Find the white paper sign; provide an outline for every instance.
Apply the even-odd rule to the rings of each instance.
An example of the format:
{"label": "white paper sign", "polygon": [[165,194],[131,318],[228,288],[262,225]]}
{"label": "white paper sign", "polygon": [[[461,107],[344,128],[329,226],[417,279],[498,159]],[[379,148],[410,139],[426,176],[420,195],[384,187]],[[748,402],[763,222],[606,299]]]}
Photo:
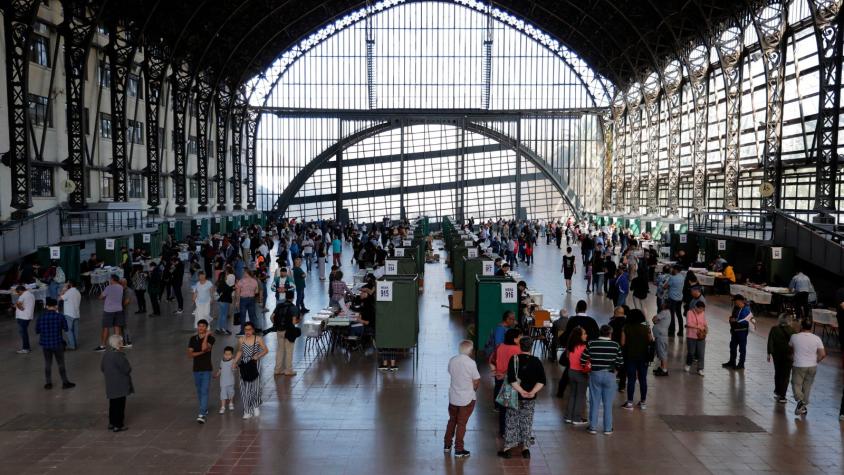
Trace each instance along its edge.
{"label": "white paper sign", "polygon": [[405,255],[405,249],[403,248],[395,248],[394,251],[394,256],[397,257],[404,257]]}
{"label": "white paper sign", "polygon": [[717,245],[717,249],[720,251],[726,250],[726,241],[724,240],[718,240]]}
{"label": "white paper sign", "polygon": [[233,218],[232,216],[228,216],[227,220],[231,222],[232,220],[233,222]]}
{"label": "white paper sign", "polygon": [[517,303],[517,284],[514,282],[502,282],[501,285],[501,303]]}
{"label": "white paper sign", "polygon": [[106,250],[114,250],[115,248],[115,240],[113,239],[106,239],[105,242],[105,246]]}
{"label": "white paper sign", "polygon": [[202,224],[202,220],[201,218],[197,218],[196,220],[196,224],[202,225],[200,224]]}
{"label": "white paper sign", "polygon": [[771,250],[771,255],[772,260],[781,260],[782,258],[782,247],[772,247]]}
{"label": "white paper sign", "polygon": [[408,247],[412,246],[412,241],[408,239],[404,240],[403,241],[403,246]]}
{"label": "white paper sign", "polygon": [[376,296],[378,301],[390,302],[393,301],[393,281],[377,281],[377,292]]}
{"label": "white paper sign", "polygon": [[679,237],[679,242],[684,244],[687,243],[687,235],[685,234],[681,234]]}
{"label": "white paper sign", "polygon": [[146,244],[151,242],[151,235],[147,233],[144,233],[142,236],[142,242]]}
{"label": "white paper sign", "polygon": [[493,276],[494,274],[494,262],[492,261],[483,261],[482,274],[484,276]]}
{"label": "white paper sign", "polygon": [[398,273],[397,266],[398,268],[398,261],[394,260],[388,260],[390,259],[386,260],[385,261],[385,274],[388,275],[397,275]]}
{"label": "white paper sign", "polygon": [[196,247],[195,252],[197,253],[201,253],[201,245],[196,245]]}
{"label": "white paper sign", "polygon": [[467,256],[470,258],[477,258],[478,256],[478,249],[473,247],[471,247],[467,249]]}
{"label": "white paper sign", "polygon": [[221,217],[215,217],[215,223],[221,223]]}
{"label": "white paper sign", "polygon": [[50,249],[50,258],[51,260],[56,259],[60,259],[61,252],[59,246],[52,246],[48,249]]}
{"label": "white paper sign", "polygon": [[464,246],[468,248],[472,246],[473,246],[473,241],[464,241]]}
{"label": "white paper sign", "polygon": [[174,229],[175,227],[175,223],[176,225],[175,221],[169,221],[169,227],[170,229]]}

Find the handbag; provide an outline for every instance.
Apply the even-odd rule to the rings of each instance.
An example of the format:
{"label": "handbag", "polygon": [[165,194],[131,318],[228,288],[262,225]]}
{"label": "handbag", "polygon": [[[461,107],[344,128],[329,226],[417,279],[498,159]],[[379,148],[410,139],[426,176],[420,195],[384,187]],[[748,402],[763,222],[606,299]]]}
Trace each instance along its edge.
{"label": "handbag", "polygon": [[240,372],[241,379],[248,382],[252,381],[258,378],[258,369],[256,360],[252,359],[245,362],[239,362],[238,365]]}
{"label": "handbag", "polygon": [[[511,386],[513,385],[507,383],[505,375],[505,381],[494,401],[505,408],[517,408],[519,401],[519,393]],[[518,355],[514,355],[514,366],[517,382],[521,383],[518,376],[519,367],[518,369]]]}

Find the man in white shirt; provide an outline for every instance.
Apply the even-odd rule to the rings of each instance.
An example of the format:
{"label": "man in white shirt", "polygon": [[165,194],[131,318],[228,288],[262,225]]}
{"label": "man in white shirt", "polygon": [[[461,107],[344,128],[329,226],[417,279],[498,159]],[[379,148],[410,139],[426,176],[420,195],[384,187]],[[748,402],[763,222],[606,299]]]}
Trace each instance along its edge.
{"label": "man in white shirt", "polygon": [[72,280],[68,280],[63,291],[58,299],[64,302],[63,313],[65,316],[68,328],[67,335],[68,339],[67,343],[66,350],[76,350],[78,346],[78,330],[80,314],[80,308],[82,296]]}
{"label": "man in white shirt", "polygon": [[795,410],[795,415],[807,415],[811,388],[816,374],[818,363],[827,356],[821,339],[813,333],[813,322],[803,319],[801,323],[801,331],[791,336],[789,344],[793,352],[792,385],[793,394],[798,404]]}
{"label": "man in white shirt", "polygon": [[474,409],[476,400],[476,391],[480,383],[480,376],[475,362],[470,356],[473,350],[473,343],[468,340],[462,340],[459,345],[459,354],[451,358],[448,365],[448,370],[450,375],[449,400],[448,412],[449,418],[444,440],[444,452],[450,452],[453,438],[455,442],[455,457],[461,458],[470,456],[470,452],[464,449],[464,437],[468,421]]}
{"label": "man in white shirt", "polygon": [[28,354],[31,350],[28,331],[28,328],[33,318],[35,303],[35,298],[33,294],[23,286],[19,285],[16,289],[18,299],[15,305],[15,316],[22,342],[21,349],[16,352],[19,354]]}

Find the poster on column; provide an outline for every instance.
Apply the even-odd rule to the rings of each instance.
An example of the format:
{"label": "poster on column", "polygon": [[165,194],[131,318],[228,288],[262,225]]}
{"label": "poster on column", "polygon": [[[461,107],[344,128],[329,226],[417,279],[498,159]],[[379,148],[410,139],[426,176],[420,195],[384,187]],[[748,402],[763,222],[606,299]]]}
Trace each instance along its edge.
{"label": "poster on column", "polygon": [[146,244],[150,243],[151,239],[151,235],[147,233],[144,233],[142,236],[142,241],[145,245]]}
{"label": "poster on column", "polygon": [[385,302],[393,302],[393,281],[377,281],[377,300]]}
{"label": "poster on column", "polygon": [[50,249],[50,259],[53,260],[60,259],[61,255],[61,251],[59,246],[52,246],[48,249]]}
{"label": "poster on column", "polygon": [[483,261],[482,275],[485,276],[493,276],[494,274],[494,262],[492,261]]}
{"label": "poster on column", "polygon": [[726,240],[718,240],[717,244],[717,248],[719,251],[723,251],[726,250]]}
{"label": "poster on column", "polygon": [[501,303],[517,303],[517,284],[514,282],[502,282],[501,285]]}
{"label": "poster on column", "polygon": [[467,249],[467,257],[472,258],[477,258],[478,256],[478,249],[473,247]]}
{"label": "poster on column", "polygon": [[398,271],[397,273],[398,261],[396,260],[391,260],[387,259],[389,260],[385,260],[385,275],[397,275]]}
{"label": "poster on column", "polygon": [[774,260],[781,260],[782,258],[782,247],[772,247],[771,250],[771,259]]}
{"label": "poster on column", "polygon": [[113,239],[106,239],[105,242],[105,246],[106,250],[115,250],[115,240]]}
{"label": "poster on column", "polygon": [[405,255],[405,249],[403,248],[395,248],[394,251],[394,256],[397,257],[404,257]]}
{"label": "poster on column", "polygon": [[683,244],[687,243],[687,235],[685,234],[681,234],[679,237],[679,241],[682,245]]}

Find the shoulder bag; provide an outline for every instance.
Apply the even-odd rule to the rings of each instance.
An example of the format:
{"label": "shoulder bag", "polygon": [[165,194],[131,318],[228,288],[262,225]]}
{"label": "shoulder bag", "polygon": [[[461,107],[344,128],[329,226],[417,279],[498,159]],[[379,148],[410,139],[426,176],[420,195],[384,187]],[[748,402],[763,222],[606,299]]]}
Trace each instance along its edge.
{"label": "shoulder bag", "polygon": [[[504,382],[495,400],[496,403],[506,408],[518,408],[519,399],[519,395],[518,393],[507,380],[506,376]],[[514,368],[517,382],[520,383],[520,379],[518,378],[519,366],[519,355],[514,355]]]}
{"label": "shoulder bag", "polygon": [[[244,381],[250,382],[255,380],[259,377],[257,362],[254,358],[250,358],[249,360],[245,362],[241,361],[237,363],[239,368],[241,379]],[[253,344],[253,349],[257,342],[257,337],[255,337],[255,341]]]}

